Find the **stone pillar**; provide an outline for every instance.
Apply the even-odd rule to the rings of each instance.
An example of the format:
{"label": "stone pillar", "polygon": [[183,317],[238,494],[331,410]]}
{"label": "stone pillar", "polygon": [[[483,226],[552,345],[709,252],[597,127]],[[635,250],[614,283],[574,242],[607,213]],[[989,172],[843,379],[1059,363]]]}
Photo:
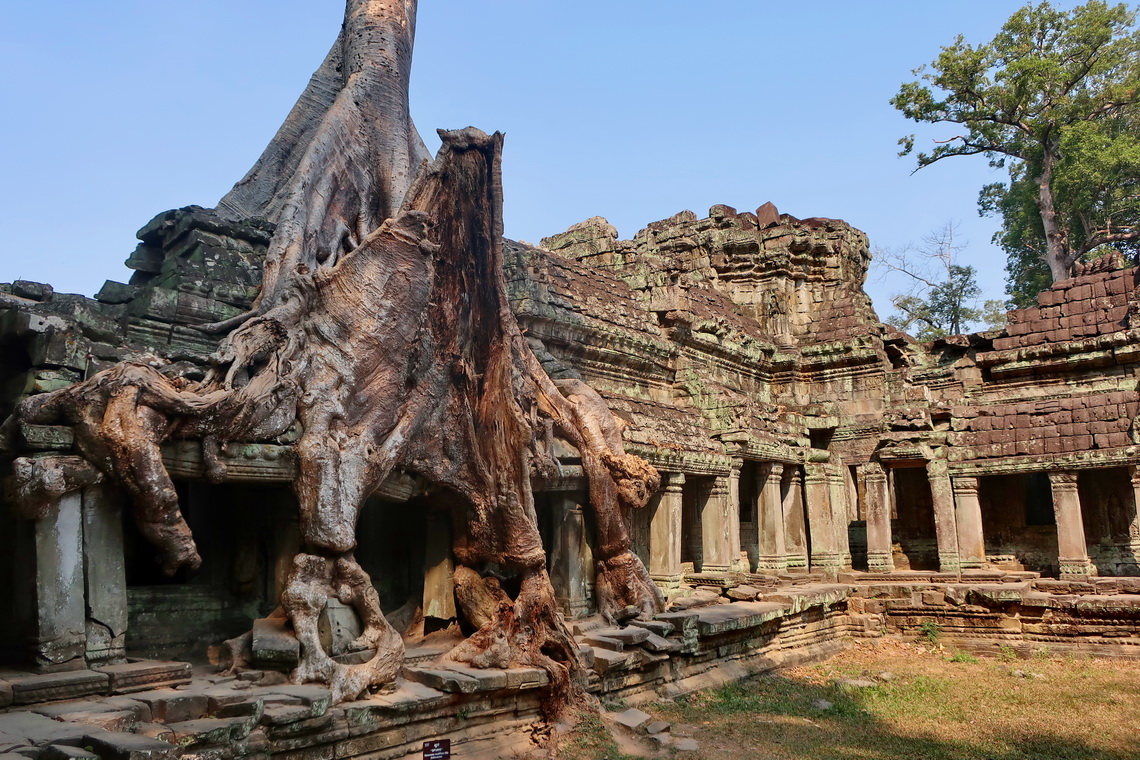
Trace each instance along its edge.
{"label": "stone pillar", "polygon": [[1085,577],[1097,574],[1095,568],[1089,560],[1084,530],[1078,487],[1078,473],[1071,471],[1048,473],[1052,491],[1058,538],[1058,548],[1060,572],[1061,577]]}
{"label": "stone pillar", "polygon": [[739,555],[739,541],[733,546],[731,538],[731,528],[730,503],[728,483],[729,479],[727,475],[714,477],[701,495],[702,507],[701,511],[703,558],[701,572],[728,572],[732,570],[734,554]]}
{"label": "stone pillar", "polygon": [[734,572],[745,572],[749,570],[746,562],[742,564],[741,555],[743,547],[741,539],[741,529],[739,516],[740,510],[740,475],[743,465],[743,460],[734,460],[727,479],[727,500],[728,540],[731,552],[730,569]]}
{"label": "stone pillar", "polygon": [[952,482],[955,504],[955,511],[961,569],[977,569],[985,566],[985,549],[980,502],[978,494],[978,477],[954,476]]}
{"label": "stone pillar", "polygon": [[679,588],[681,581],[682,532],[682,494],[685,477],[682,473],[663,473],[663,488],[650,519],[650,557],[648,569],[651,577],[659,586],[665,589]]}
{"label": "stone pillar", "polygon": [[1129,469],[1133,495],[1133,508],[1131,520],[1128,526],[1128,541],[1125,551],[1131,556],[1126,559],[1126,563],[1136,568],[1133,572],[1140,574],[1140,466],[1132,465]]}
{"label": "stone pillar", "polygon": [[849,528],[851,519],[849,504],[850,491],[842,462],[828,463],[829,486],[830,490],[829,498],[831,506],[832,516],[836,537],[836,548],[842,569],[852,569],[852,560],[850,551]]}
{"label": "stone pillar", "polygon": [[782,463],[769,463],[759,467],[756,488],[758,499],[757,516],[759,545],[757,571],[784,572],[788,566],[785,532],[782,482],[784,467]]}
{"label": "stone pillar", "polygon": [[550,497],[552,510],[553,540],[549,561],[551,580],[558,603],[566,617],[576,619],[590,614],[593,594],[594,564],[593,553],[588,544],[584,516],[581,504],[575,493],[552,493]]}
{"label": "stone pillar", "polygon": [[125,636],[128,620],[128,610],[122,523],[122,502],[120,493],[110,485],[88,486],[82,493],[82,522],[83,559],[86,597],[86,643],[85,656],[89,664],[117,664],[125,661]]}
{"label": "stone pillar", "polygon": [[894,571],[893,554],[893,543],[891,527],[891,491],[886,473],[882,465],[876,461],[863,466],[865,487],[866,509],[868,570],[877,573],[889,573]]}
{"label": "stone pillar", "polygon": [[825,465],[817,463],[807,463],[805,467],[804,487],[807,507],[808,528],[810,532],[811,552],[811,568],[830,573],[838,572],[843,562],[837,545],[835,522],[830,499],[830,478]]}
{"label": "stone pillar", "polygon": [[21,627],[25,633],[29,658],[37,671],[45,672],[80,669],[86,667],[86,623],[83,542],[83,497],[81,491],[73,491],[59,498],[38,519],[22,521],[19,525],[21,540],[17,542],[21,555],[16,573],[24,575],[22,589],[18,599]]}
{"label": "stone pillar", "polygon": [[424,585],[422,605],[426,633],[445,628],[457,618],[455,598],[451,527],[448,515],[433,511],[427,514],[427,530],[424,565]]}
{"label": "stone pillar", "polygon": [[944,573],[957,573],[961,570],[957,531],[954,509],[954,496],[946,462],[942,460],[930,460],[926,467],[932,500],[940,571]]}
{"label": "stone pillar", "polygon": [[783,518],[785,537],[785,548],[787,555],[787,567],[789,571],[806,571],[808,567],[808,556],[803,489],[803,472],[799,464],[784,468],[784,487],[782,496]]}

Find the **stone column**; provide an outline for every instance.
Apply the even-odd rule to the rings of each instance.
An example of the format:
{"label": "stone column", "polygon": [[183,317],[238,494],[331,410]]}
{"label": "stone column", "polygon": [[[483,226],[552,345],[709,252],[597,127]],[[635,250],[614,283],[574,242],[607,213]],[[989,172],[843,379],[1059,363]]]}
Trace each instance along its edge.
{"label": "stone column", "polygon": [[553,540],[549,561],[551,580],[558,603],[566,617],[576,619],[590,614],[594,573],[594,561],[592,551],[588,544],[584,516],[580,501],[575,493],[552,493],[550,497],[552,510]]}
{"label": "stone column", "polygon": [[893,542],[891,528],[891,492],[886,472],[879,462],[872,462],[863,466],[866,504],[867,544],[868,571],[879,573],[889,573],[894,571],[893,554]]}
{"label": "stone column", "polygon": [[817,463],[806,463],[805,468],[804,486],[807,508],[808,528],[810,532],[811,552],[811,568],[830,573],[838,572],[843,562],[837,545],[835,522],[830,499],[830,478],[825,465]]}
{"label": "stone column", "polygon": [[122,523],[122,502],[120,492],[108,485],[96,485],[85,488],[82,494],[83,542],[83,558],[86,598],[86,658],[89,664],[117,664],[125,661],[125,636],[128,620],[128,610]]}
{"label": "stone column", "polygon": [[733,546],[731,539],[731,532],[730,502],[728,484],[729,479],[727,475],[714,477],[701,495],[702,508],[701,513],[703,557],[701,572],[730,572],[733,566],[733,554],[739,554],[739,541]]}
{"label": "stone column", "polygon": [[447,515],[434,511],[428,513],[424,568],[423,613],[425,621],[425,633],[445,628],[457,618],[454,584],[454,564],[452,554],[452,541],[450,520]]}
{"label": "stone column", "polygon": [[786,571],[788,564],[785,535],[783,492],[782,486],[784,467],[782,463],[768,463],[758,468],[756,491],[759,497],[757,513],[759,545],[757,571],[782,572]]}
{"label": "stone column", "polygon": [[799,464],[784,469],[784,487],[782,496],[783,518],[785,537],[785,548],[787,555],[787,567],[789,571],[806,571],[808,567],[808,557],[803,488],[803,472]]}
{"label": "stone column", "polygon": [[953,490],[948,472],[947,463],[943,460],[930,460],[926,467],[932,500],[940,571],[944,573],[959,573],[961,568],[955,515]]}
{"label": "stone column", "polygon": [[1058,548],[1060,572],[1061,577],[1085,577],[1097,574],[1095,568],[1089,560],[1084,530],[1078,487],[1078,473],[1071,471],[1048,473],[1052,491],[1058,538]]}
{"label": "stone column", "polygon": [[963,569],[977,569],[985,566],[985,549],[980,502],[978,494],[978,477],[954,476],[952,482],[955,504],[955,511],[960,559],[960,564]]}
{"label": "stone column", "polygon": [[661,587],[667,589],[679,588],[681,581],[682,532],[682,494],[685,477],[682,473],[663,473],[663,490],[650,519],[650,557],[648,570],[652,579]]}
{"label": "stone column", "polygon": [[16,573],[25,575],[17,601],[21,626],[25,633],[30,659],[37,671],[46,672],[80,669],[86,667],[86,622],[83,541],[83,497],[81,491],[73,491],[59,498],[37,519],[19,522],[21,536],[17,544],[21,555]]}
{"label": "stone column", "polygon": [[1128,526],[1128,541],[1125,551],[1131,556],[1126,558],[1126,563],[1138,568],[1132,572],[1140,573],[1140,466],[1132,465],[1129,469],[1133,493],[1133,511],[1131,520]]}
{"label": "stone column", "polygon": [[829,496],[836,539],[836,548],[842,569],[851,569],[852,561],[850,550],[849,529],[851,518],[849,504],[850,491],[842,462],[828,463],[828,471],[830,492]]}
{"label": "stone column", "polygon": [[743,547],[741,539],[741,529],[739,516],[740,508],[740,475],[743,464],[743,460],[734,460],[727,479],[727,499],[728,539],[731,553],[730,568],[733,572],[748,572],[747,562],[741,563],[741,554]]}

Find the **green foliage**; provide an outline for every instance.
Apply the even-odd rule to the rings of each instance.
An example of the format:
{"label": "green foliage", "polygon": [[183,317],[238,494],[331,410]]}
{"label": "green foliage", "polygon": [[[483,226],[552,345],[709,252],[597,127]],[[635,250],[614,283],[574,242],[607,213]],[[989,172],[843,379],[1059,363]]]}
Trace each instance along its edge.
{"label": "green foliage", "polygon": [[936,621],[928,619],[924,619],[918,626],[920,636],[933,645],[938,643],[941,636],[941,629]]}
{"label": "green foliage", "polygon": [[950,222],[925,237],[921,246],[914,248],[908,246],[896,251],[877,250],[873,262],[880,270],[902,274],[911,279],[911,290],[895,294],[890,299],[896,312],[886,319],[887,323],[922,340],[932,340],[950,335],[962,334],[976,328],[983,322],[990,327],[1004,324],[1005,314],[998,302],[988,301],[979,309],[977,303],[982,291],[977,284],[975,268],[954,263],[956,256],[967,246],[956,239],[956,225]]}
{"label": "green foliage", "polygon": [[999,659],[1004,662],[1012,662],[1018,659],[1018,655],[1016,651],[1013,647],[1006,645],[1002,645],[999,650]]}
{"label": "green foliage", "polygon": [[[1003,227],[994,239],[1008,254],[1010,305],[1027,306],[1043,285],[1067,274],[1075,261],[1103,245],[1137,246],[1140,236],[1140,32],[1135,27],[1135,14],[1125,6],[1092,0],[1069,11],[1058,10],[1047,2],[1027,5],[1015,12],[990,43],[974,46],[960,36],[928,66],[915,70],[921,80],[903,84],[891,103],[907,117],[919,123],[954,124],[957,134],[916,155],[919,169],[953,156],[984,155],[994,167],[1009,167],[1010,182],[990,185],[981,191],[980,210],[1001,217]],[[903,156],[914,150],[914,135],[900,139]]]}
{"label": "green foliage", "polygon": [[952,656],[948,658],[948,662],[975,664],[979,661],[977,657],[966,651],[956,651]]}

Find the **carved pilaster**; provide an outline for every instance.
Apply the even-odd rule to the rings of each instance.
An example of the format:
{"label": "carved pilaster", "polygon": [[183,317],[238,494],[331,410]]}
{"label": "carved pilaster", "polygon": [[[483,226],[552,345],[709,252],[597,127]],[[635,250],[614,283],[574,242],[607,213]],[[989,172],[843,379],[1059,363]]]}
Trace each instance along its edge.
{"label": "carved pilaster", "polygon": [[831,487],[830,478],[825,465],[817,463],[805,463],[804,488],[811,547],[811,568],[833,573],[838,572],[842,565],[842,558],[837,544],[835,522],[830,497]]}
{"label": "carved pilaster", "polygon": [[1061,577],[1085,577],[1096,574],[1095,568],[1090,561],[1087,550],[1078,486],[1078,473],[1074,471],[1049,472],[1058,537],[1058,558]]}
{"label": "carved pilaster", "polygon": [[862,467],[865,485],[868,556],[868,570],[872,572],[888,573],[894,570],[890,516],[891,512],[891,493],[886,472],[879,462],[872,462]]}
{"label": "carved pilaster", "polygon": [[663,488],[650,519],[650,551],[649,572],[652,579],[663,589],[679,588],[681,581],[682,531],[682,495],[685,476],[680,473],[665,473],[663,477]]}
{"label": "carved pilaster", "polygon": [[734,548],[731,538],[731,524],[728,476],[716,476],[702,490],[701,499],[703,503],[701,515],[703,555],[702,572],[730,572],[734,564],[734,555],[739,556],[739,542]]}
{"label": "carved pilaster", "polygon": [[807,538],[803,489],[803,473],[800,465],[785,467],[782,500],[787,567],[789,571],[806,571],[808,567]]}
{"label": "carved pilaster", "polygon": [[953,492],[946,462],[942,460],[930,460],[926,467],[932,500],[940,568],[942,572],[959,572],[961,568]]}
{"label": "carved pilaster", "polygon": [[980,503],[978,477],[956,476],[952,480],[960,560],[962,569],[981,568],[985,565],[985,549],[982,518]]}
{"label": "carved pilaster", "polygon": [[758,521],[759,551],[757,561],[757,571],[785,572],[788,564],[785,537],[783,494],[782,486],[784,467],[781,463],[769,463],[760,467],[757,481],[758,505]]}

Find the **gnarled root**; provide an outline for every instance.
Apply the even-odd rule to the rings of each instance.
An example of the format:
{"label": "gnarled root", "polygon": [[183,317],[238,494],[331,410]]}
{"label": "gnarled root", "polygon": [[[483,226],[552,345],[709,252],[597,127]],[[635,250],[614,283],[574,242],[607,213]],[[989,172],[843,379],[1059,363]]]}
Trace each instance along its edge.
{"label": "gnarled root", "polygon": [[660,590],[652,580],[640,559],[629,549],[613,557],[600,559],[596,563],[595,589],[599,611],[613,623],[617,613],[631,606],[639,608],[638,618],[647,620],[652,619],[654,615],[664,609],[665,600]]}
{"label": "gnarled root", "polygon": [[[378,686],[394,681],[403,664],[404,646],[399,634],[388,624],[381,612],[377,594],[368,576],[350,555],[334,558],[302,553],[295,556],[293,569],[282,597],[282,605],[291,617],[296,635],[301,646],[301,660],[291,676],[294,683],[321,682],[329,685],[334,704],[354,699],[371,686]],[[319,641],[318,617],[331,595],[356,608],[366,628],[357,642],[369,648],[375,647],[375,654],[368,662],[357,665],[346,665],[335,662]]]}
{"label": "gnarled root", "polygon": [[548,673],[550,684],[545,710],[547,719],[556,719],[562,710],[580,701],[584,693],[583,684],[575,682],[573,675],[582,671],[576,645],[559,616],[551,584],[544,568],[524,570],[520,592],[514,601],[500,588],[497,579],[480,577],[474,570],[461,566],[456,569],[456,588],[461,607],[468,619],[485,621],[478,631],[450,652],[446,659],[467,663],[477,668],[540,667]]}

